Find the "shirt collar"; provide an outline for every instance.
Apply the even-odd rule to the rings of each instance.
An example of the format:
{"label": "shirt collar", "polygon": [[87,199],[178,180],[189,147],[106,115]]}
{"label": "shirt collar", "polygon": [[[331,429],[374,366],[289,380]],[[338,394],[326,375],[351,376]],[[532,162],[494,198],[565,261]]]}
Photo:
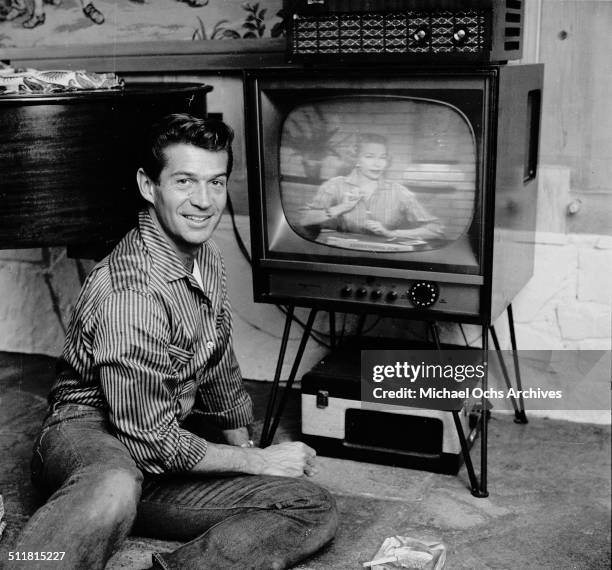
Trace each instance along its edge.
{"label": "shirt collar", "polygon": [[161,275],[168,283],[182,278],[187,278],[190,282],[195,280],[191,274],[186,269],[175,250],[162,233],[156,223],[152,218],[150,212],[146,209],[139,211],[139,217],[138,222],[140,233],[149,252],[155,264],[159,267]]}

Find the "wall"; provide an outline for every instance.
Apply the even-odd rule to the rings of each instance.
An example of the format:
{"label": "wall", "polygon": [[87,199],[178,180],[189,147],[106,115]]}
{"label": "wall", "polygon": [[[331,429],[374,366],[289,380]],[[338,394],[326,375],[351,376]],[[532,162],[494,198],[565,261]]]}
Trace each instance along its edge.
{"label": "wall", "polygon": [[608,108],[612,86],[612,60],[609,54],[608,34],[612,15],[612,1],[591,1],[543,0],[542,7],[539,60],[546,63],[546,92],[544,98],[545,120],[542,139],[542,161],[547,164],[561,164],[571,169],[571,188],[585,192],[604,192],[611,193],[612,163],[610,159],[612,144],[612,115]]}
{"label": "wall", "polygon": [[[570,168],[570,200],[579,211],[568,219],[568,231],[578,233],[609,234],[612,223],[612,119],[610,96],[612,89],[612,60],[607,39],[612,18],[612,2],[595,0],[539,0],[530,3],[533,11],[539,10],[539,27],[533,34],[533,46],[529,57],[545,63],[545,88],[543,104],[543,122],[541,145],[541,163]],[[533,14],[532,21],[538,21],[537,14]]]}

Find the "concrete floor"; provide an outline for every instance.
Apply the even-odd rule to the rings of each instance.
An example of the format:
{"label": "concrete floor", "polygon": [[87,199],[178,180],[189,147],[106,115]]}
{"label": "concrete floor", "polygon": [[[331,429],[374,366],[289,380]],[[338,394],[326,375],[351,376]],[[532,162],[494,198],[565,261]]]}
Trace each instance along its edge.
{"label": "concrete floor", "polygon": [[[341,515],[341,525],[336,539],[328,548],[298,567],[303,570],[351,569],[372,558],[385,537],[399,535],[445,542],[448,548],[447,569],[609,569],[610,563],[610,427],[535,418],[527,426],[515,425],[510,416],[494,414],[490,422],[489,457],[489,499],[476,499],[468,492],[465,468],[456,476],[322,457],[316,481],[332,490],[337,497]],[[28,466],[31,447],[45,409],[45,396],[53,376],[54,360],[45,357],[0,353],[0,493],[4,496],[7,526],[0,544],[0,566],[13,545],[19,530],[40,501],[29,483]],[[152,551],[172,550],[177,544],[131,538],[106,566],[109,570],[146,568]],[[299,434],[299,402],[297,394],[290,403],[278,439],[296,439]],[[247,382],[261,418],[269,386],[256,382]]]}

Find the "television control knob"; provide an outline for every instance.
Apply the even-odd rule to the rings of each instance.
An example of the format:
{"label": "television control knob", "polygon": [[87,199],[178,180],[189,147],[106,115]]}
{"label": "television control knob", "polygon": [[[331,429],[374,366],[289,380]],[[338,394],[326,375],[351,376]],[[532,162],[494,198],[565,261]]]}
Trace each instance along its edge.
{"label": "television control knob", "polygon": [[391,302],[395,301],[398,297],[398,293],[394,290],[393,290],[389,292],[386,297],[387,301]]}
{"label": "television control knob", "polygon": [[366,296],[368,291],[365,287],[361,287],[356,291],[356,295],[358,298],[362,298]]}
{"label": "television control knob", "polygon": [[372,291],[371,296],[372,299],[378,299],[382,296],[382,292],[380,289],[376,289]]}
{"label": "television control knob", "polygon": [[413,305],[418,308],[427,308],[433,305],[438,300],[439,294],[439,288],[436,283],[427,281],[419,281],[412,284],[408,292],[408,298]]}
{"label": "television control knob", "polygon": [[426,42],[429,34],[427,28],[423,27],[420,27],[413,33],[412,37],[415,42],[422,44]]}
{"label": "television control knob", "polygon": [[351,286],[347,285],[343,287],[340,292],[341,296],[345,298],[351,296],[353,291]]}
{"label": "television control knob", "polygon": [[462,28],[457,28],[453,34],[453,38],[455,42],[460,43],[465,41],[467,37],[467,32],[466,30]]}

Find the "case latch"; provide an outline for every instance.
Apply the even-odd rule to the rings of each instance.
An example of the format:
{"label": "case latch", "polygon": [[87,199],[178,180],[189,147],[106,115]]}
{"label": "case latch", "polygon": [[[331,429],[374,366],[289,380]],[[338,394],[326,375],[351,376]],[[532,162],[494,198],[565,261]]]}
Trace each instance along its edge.
{"label": "case latch", "polygon": [[328,407],[329,403],[329,392],[326,390],[319,390],[317,391],[316,400],[316,404],[317,408],[324,408]]}

